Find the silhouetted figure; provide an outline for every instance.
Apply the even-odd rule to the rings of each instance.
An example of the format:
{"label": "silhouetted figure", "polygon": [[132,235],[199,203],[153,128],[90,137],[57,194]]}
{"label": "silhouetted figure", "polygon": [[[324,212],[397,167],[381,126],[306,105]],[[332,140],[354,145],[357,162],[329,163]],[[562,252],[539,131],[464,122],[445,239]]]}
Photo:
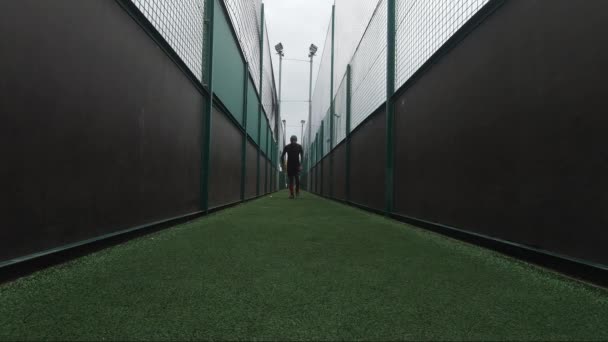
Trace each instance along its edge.
{"label": "silhouetted figure", "polygon": [[[296,196],[299,196],[300,186],[299,174],[301,170],[301,157],[303,160],[303,150],[302,146],[297,143],[297,137],[295,136],[290,137],[291,144],[285,146],[283,152],[281,156],[281,162],[283,166],[283,170],[287,170],[289,181],[290,199],[292,199]],[[285,163],[285,157],[286,153],[288,157],[286,165]],[[295,196],[294,195],[294,182],[295,184]]]}

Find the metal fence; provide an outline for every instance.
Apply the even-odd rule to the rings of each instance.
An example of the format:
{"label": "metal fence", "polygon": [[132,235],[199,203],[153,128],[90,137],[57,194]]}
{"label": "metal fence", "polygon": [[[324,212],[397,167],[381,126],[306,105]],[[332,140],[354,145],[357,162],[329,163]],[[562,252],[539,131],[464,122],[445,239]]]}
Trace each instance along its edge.
{"label": "metal fence", "polygon": [[347,75],[344,75],[338,84],[337,91],[335,96],[334,105],[334,134],[337,145],[346,138],[346,129],[347,101],[348,93],[351,91],[347,88],[348,86],[347,79]]}
{"label": "metal fence", "polygon": [[397,5],[396,52],[396,86],[400,87],[465,23],[489,1],[487,0],[428,0],[424,1],[418,0],[398,0]]}
{"label": "metal fence", "polygon": [[313,137],[319,131],[321,123],[330,107],[331,101],[330,89],[331,81],[331,59],[332,51],[331,47],[332,41],[332,22],[330,17],[325,41],[320,58],[320,65],[317,76],[315,85],[312,96],[312,115],[311,120]]}
{"label": "metal fence", "polygon": [[381,0],[378,5],[356,51],[350,63],[352,72],[352,118],[353,122],[352,126],[355,127],[359,124],[378,107],[386,100],[386,66],[387,4],[387,0]]}
{"label": "metal fence", "polygon": [[[268,32],[266,24],[262,35],[261,26],[261,9],[262,5],[260,0],[243,1],[241,0],[224,0],[233,26],[246,61],[248,63],[251,76],[254,80],[254,84],[258,92],[262,92],[262,101],[264,112],[269,121],[270,128],[273,133],[275,138],[279,138],[280,132],[275,132],[277,120],[278,104],[276,93],[277,90],[274,81],[274,73],[271,58],[271,48],[268,38]],[[263,57],[260,53],[260,37],[263,37]],[[260,87],[260,67],[262,71],[262,84]]]}
{"label": "metal fence", "polygon": [[202,66],[206,65],[203,52],[204,30],[205,0],[132,0],[133,2],[160,33],[199,80],[203,80],[204,71]]}
{"label": "metal fence", "polygon": [[[6,156],[10,173],[19,174],[21,169],[33,170],[14,182],[14,189],[44,187],[48,201],[32,192],[8,191],[8,202],[17,204],[26,199],[30,205],[15,206],[5,221],[15,228],[0,237],[0,268],[42,255],[179,219],[206,213],[273,192],[278,188],[278,145],[283,133],[278,125],[277,97],[268,38],[263,18],[263,5],[257,0],[118,0],[114,1],[55,1],[52,6],[31,6],[30,2],[18,1],[0,5],[0,12],[18,20],[5,21],[0,32],[7,48],[2,49],[2,73],[6,78],[3,131],[19,147]],[[26,70],[41,57],[53,68],[40,68],[37,77],[50,81],[25,91],[20,85],[33,83]],[[59,37],[60,44],[40,44],[46,36]],[[31,210],[44,206],[52,215],[41,217]],[[26,25],[40,16],[47,18],[45,25]],[[84,137],[96,143],[74,145]],[[48,160],[70,160],[74,163],[49,163]],[[82,114],[82,108],[88,108],[86,119]],[[27,116],[36,120],[20,120]]]}
{"label": "metal fence", "polygon": [[[268,33],[266,25],[262,25],[262,5],[261,0],[244,1],[240,0],[222,0],[229,18],[245,61],[248,65],[250,76],[258,94],[262,94],[262,108],[274,140],[279,141],[283,134],[279,124],[277,91],[274,79],[274,74],[271,57],[271,47],[268,38]],[[205,15],[205,0],[131,0],[141,11],[199,80],[203,82],[207,73],[205,69],[207,55],[204,51],[205,31],[204,19]],[[264,134],[265,130],[260,133]]]}
{"label": "metal fence", "polygon": [[263,45],[264,49],[262,69],[263,72],[262,83],[263,90],[262,95],[262,103],[265,115],[268,119],[271,130],[274,133],[277,121],[278,104],[276,88],[274,80],[275,78],[272,64],[271,53],[271,47],[269,42],[267,26],[264,24],[264,31],[263,35],[264,43]]}
{"label": "metal fence", "polygon": [[[279,123],[277,88],[275,84],[268,30],[265,23],[263,5],[260,0],[131,0],[195,76],[206,88],[211,89],[224,105],[224,108],[259,147],[260,152],[276,167],[278,163],[279,144],[284,136],[283,127]],[[210,72],[207,68],[210,52],[207,42],[208,34],[206,21],[213,17],[214,50],[213,69],[218,71],[218,77],[214,77],[212,87],[206,83]],[[213,16],[207,13],[210,4],[214,4]],[[248,90],[242,93],[234,92],[235,89],[243,89],[244,85]],[[245,76],[242,70],[246,70]]]}
{"label": "metal fence", "polygon": [[225,0],[226,7],[246,60],[249,66],[249,70],[258,93],[260,89],[259,79],[260,71],[260,44],[261,10],[261,0],[241,1],[243,0]]}
{"label": "metal fence", "polygon": [[[324,124],[322,143],[324,156],[346,137],[346,99],[349,95],[352,99],[351,132],[387,100],[387,0],[377,1],[337,1],[334,13],[330,19],[319,70],[314,89],[311,120],[307,125],[306,130],[311,132],[311,141],[305,140],[308,151]],[[463,25],[490,0],[395,0],[395,87],[399,88]],[[348,34],[362,29],[362,35],[350,58],[343,57],[350,48],[344,41],[349,39]],[[365,17],[369,13],[370,18],[365,27],[354,27],[349,18]],[[351,68],[352,84],[348,94],[346,87],[346,59]],[[339,18],[332,31],[332,21],[337,14]],[[333,95],[330,91],[332,77],[334,81]],[[330,113],[332,98],[334,102],[334,113]],[[336,63],[332,56],[339,56]],[[341,27],[343,22],[348,28]]]}

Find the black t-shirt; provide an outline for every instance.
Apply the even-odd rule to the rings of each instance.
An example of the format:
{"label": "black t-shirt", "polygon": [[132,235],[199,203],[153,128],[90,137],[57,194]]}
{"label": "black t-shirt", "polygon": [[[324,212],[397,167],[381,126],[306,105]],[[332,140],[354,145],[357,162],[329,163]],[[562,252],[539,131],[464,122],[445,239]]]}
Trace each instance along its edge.
{"label": "black t-shirt", "polygon": [[303,158],[303,150],[302,146],[296,143],[292,143],[284,147],[283,153],[280,160],[284,163],[285,159],[284,158],[286,153],[288,157],[288,170],[295,170],[299,169],[300,165],[300,154]]}

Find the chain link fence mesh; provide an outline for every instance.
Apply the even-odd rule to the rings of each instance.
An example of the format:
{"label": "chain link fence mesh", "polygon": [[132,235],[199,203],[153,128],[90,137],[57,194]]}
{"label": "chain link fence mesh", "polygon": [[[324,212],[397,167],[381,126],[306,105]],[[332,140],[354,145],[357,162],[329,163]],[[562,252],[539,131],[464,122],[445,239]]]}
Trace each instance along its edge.
{"label": "chain link fence mesh", "polygon": [[329,109],[328,111],[324,117],[323,120],[324,129],[323,130],[323,141],[322,139],[323,147],[323,156],[324,156],[330,153],[330,120]]}
{"label": "chain link fence mesh", "polygon": [[[207,73],[205,69],[207,56],[205,52],[205,0],[131,0],[146,17],[198,79],[204,84]],[[262,100],[262,106],[267,117],[274,137],[278,139],[279,135],[276,131],[277,126],[278,102],[271,56],[271,47],[268,38],[267,27],[261,32],[261,0],[219,0],[223,1],[243,55],[248,64],[252,82],[258,93],[263,89]],[[262,37],[264,41],[263,62],[261,68],[264,79],[260,85],[260,42]]]}
{"label": "chain link fence mesh", "polygon": [[254,85],[259,93],[260,87],[259,80],[260,70],[260,39],[261,15],[260,11],[261,5],[261,0],[252,0],[248,1],[238,0],[224,0],[226,5],[230,19],[232,23],[245,58],[249,65],[249,69]]}
{"label": "chain link fence mesh", "polygon": [[330,107],[331,101],[331,96],[330,92],[331,84],[331,46],[332,40],[331,31],[332,25],[331,18],[328,27],[326,37],[321,56],[316,58],[320,58],[320,65],[316,79],[312,97],[312,108],[310,128],[313,138],[320,129],[321,121],[322,121]]}
{"label": "chain link fence mesh", "polygon": [[334,126],[334,147],[346,138],[346,126],[347,104],[348,91],[347,86],[347,75],[344,75],[337,88],[337,92],[334,101],[334,109],[335,113]]}
{"label": "chain link fence mesh", "polygon": [[[372,1],[352,0],[358,4],[341,0],[336,4],[336,16],[343,19],[336,22],[335,32],[336,38],[335,49],[332,53],[332,19],[329,21],[313,93],[311,121],[307,125],[303,141],[308,147],[308,131],[313,138],[319,131],[321,122],[325,122],[323,142],[325,152],[329,151],[331,97],[335,96],[334,144],[340,143],[345,137],[346,93],[345,70],[348,59],[344,51],[348,49],[348,33],[354,31],[339,25],[344,22],[351,26],[348,21],[349,17],[357,18],[356,14],[341,11],[341,6],[355,7],[364,18],[375,4],[375,9],[350,60],[352,71],[352,116],[351,129],[355,128],[386,101],[387,0]],[[396,0],[396,88],[401,87],[455,32],[490,0]],[[195,75],[203,82],[205,73],[205,56],[203,52],[205,0],[132,0]],[[261,32],[261,0],[223,0],[245,58],[248,63],[253,83],[258,91],[263,90],[262,105],[274,136],[280,140],[282,134],[275,131],[277,119],[277,100],[271,56],[272,47],[269,42],[266,26]],[[334,94],[330,94],[331,82],[331,58],[333,52],[335,57],[334,84]],[[260,34],[264,42],[262,71],[263,81],[259,83],[260,65]]]}
{"label": "chain link fence mesh", "polygon": [[[388,0],[358,0],[336,0],[335,50],[334,75],[335,85],[340,80],[340,85],[334,88],[334,104],[335,108],[334,127],[334,146],[345,139],[346,121],[346,102],[349,91],[351,98],[351,131],[360,124],[386,101],[387,39]],[[395,85],[398,90],[440,47],[490,0],[396,0],[396,66]],[[331,75],[331,21],[330,21],[314,91],[312,107],[312,119],[307,129],[311,130],[313,139],[323,121],[325,126],[323,140],[324,154],[329,153],[330,119],[329,109],[331,104],[329,95]],[[349,50],[349,39],[352,43],[352,32],[359,32],[357,18],[368,16],[374,5],[373,12],[350,59],[346,58],[342,49]],[[350,62],[352,82],[351,90],[346,90],[346,67]]]}
{"label": "chain link fence mesh", "polygon": [[[335,9],[336,23],[334,36],[335,40],[334,45],[334,55],[335,71],[334,78],[335,86],[339,84],[346,70],[363,35],[378,4],[379,0],[335,0]],[[337,95],[337,86],[334,91]]]}
{"label": "chain link fence mesh", "polygon": [[131,0],[146,17],[169,44],[197,78],[202,82],[204,73],[203,66],[205,63],[203,52],[204,28],[204,12],[205,0]]}
{"label": "chain link fence mesh", "polygon": [[263,36],[264,40],[263,73],[262,88],[263,86],[262,100],[262,104],[270,125],[272,131],[274,132],[275,128],[277,109],[278,109],[277,104],[278,102],[276,94],[276,89],[274,79],[274,74],[271,56],[271,48],[274,49],[274,47],[271,47],[269,42],[268,35],[267,26],[264,24],[264,34]]}
{"label": "chain link fence mesh", "polygon": [[351,61],[352,73],[352,128],[356,127],[386,100],[386,78],[387,46],[386,42],[387,30],[387,0],[381,0],[378,4],[370,22],[358,47]]}
{"label": "chain link fence mesh", "polygon": [[397,0],[396,39],[396,88],[400,87],[465,23],[490,0]]}

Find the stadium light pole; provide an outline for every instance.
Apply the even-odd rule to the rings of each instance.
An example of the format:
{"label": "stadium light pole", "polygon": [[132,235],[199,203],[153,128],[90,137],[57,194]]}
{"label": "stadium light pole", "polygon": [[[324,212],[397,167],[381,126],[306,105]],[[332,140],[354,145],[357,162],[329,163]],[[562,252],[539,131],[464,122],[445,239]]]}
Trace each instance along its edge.
{"label": "stadium light pole", "polygon": [[[308,121],[309,125],[308,134],[308,138],[307,142],[309,143],[311,142],[312,120],[312,85],[313,63],[313,59],[318,49],[316,45],[312,44],[311,44],[309,48],[310,67],[309,84],[309,110]],[[309,166],[310,168],[310,164],[309,162]]]}
{"label": "stadium light pole", "polygon": [[284,48],[281,42],[274,46],[276,51],[279,56],[279,93],[278,110],[278,114],[279,118],[282,118],[281,106],[282,94],[282,63],[284,55]]}
{"label": "stadium light pole", "polygon": [[[314,44],[310,44],[309,52],[308,54],[308,58],[310,58],[310,75],[308,81],[308,126],[312,125],[312,62],[314,58],[317,53],[317,46]],[[309,129],[308,132],[308,140],[310,143],[311,135],[311,129]]]}

